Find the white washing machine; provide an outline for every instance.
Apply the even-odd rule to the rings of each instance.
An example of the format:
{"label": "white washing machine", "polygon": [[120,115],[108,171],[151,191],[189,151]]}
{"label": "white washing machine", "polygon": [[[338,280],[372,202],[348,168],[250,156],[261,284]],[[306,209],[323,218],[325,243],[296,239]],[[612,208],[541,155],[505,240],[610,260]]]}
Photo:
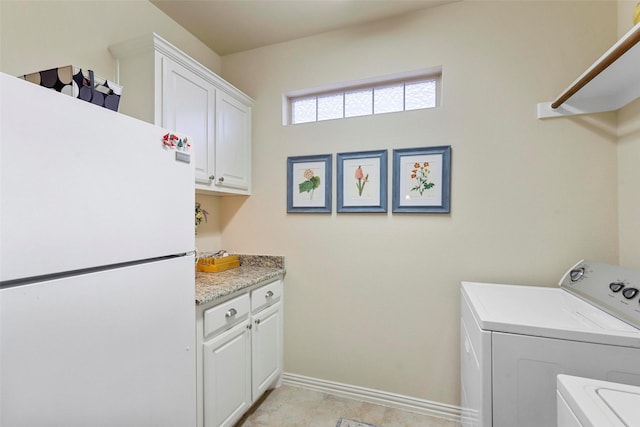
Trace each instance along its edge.
{"label": "white washing machine", "polygon": [[461,288],[461,391],[464,426],[501,427],[555,427],[557,420],[556,385],[559,373],[640,386],[640,273],[615,266],[589,261],[581,261],[570,269],[561,279],[559,287],[543,287],[463,282]]}
{"label": "white washing machine", "polygon": [[557,383],[557,397],[558,423],[556,427],[640,427],[640,387],[573,376],[559,375]]}

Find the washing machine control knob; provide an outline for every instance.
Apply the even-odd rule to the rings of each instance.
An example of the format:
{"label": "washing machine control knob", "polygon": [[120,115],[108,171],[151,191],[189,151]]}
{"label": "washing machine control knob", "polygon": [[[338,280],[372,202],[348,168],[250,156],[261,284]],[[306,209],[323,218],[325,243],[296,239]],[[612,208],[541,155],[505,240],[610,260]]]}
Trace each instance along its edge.
{"label": "washing machine control knob", "polygon": [[622,293],[625,298],[631,300],[629,299],[633,299],[638,293],[640,291],[636,288],[626,288]]}
{"label": "washing machine control knob", "polygon": [[583,277],[585,273],[585,269],[583,268],[577,268],[570,271],[570,278],[572,282],[575,282],[579,280]]}
{"label": "washing machine control knob", "polygon": [[613,282],[609,284],[609,288],[614,292],[617,292],[621,291],[624,287],[624,283],[620,282]]}

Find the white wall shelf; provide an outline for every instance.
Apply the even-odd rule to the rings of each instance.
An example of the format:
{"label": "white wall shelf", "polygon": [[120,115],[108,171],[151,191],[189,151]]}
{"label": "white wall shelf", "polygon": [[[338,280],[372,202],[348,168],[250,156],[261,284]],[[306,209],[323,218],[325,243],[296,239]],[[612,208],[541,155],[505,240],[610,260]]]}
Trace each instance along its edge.
{"label": "white wall shelf", "polygon": [[620,39],[562,93],[555,101],[537,104],[537,115],[538,119],[612,111],[618,110],[636,99],[640,97],[640,44],[640,23],[635,26]]}

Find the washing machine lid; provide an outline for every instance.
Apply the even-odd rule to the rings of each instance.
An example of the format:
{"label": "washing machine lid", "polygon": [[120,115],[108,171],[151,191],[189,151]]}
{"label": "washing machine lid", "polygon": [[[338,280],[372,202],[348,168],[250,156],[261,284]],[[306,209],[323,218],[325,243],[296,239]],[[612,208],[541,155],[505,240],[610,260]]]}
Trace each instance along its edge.
{"label": "washing machine lid", "polygon": [[491,331],[569,340],[612,345],[640,348],[640,330],[599,309],[580,298],[558,287],[547,287],[467,282],[462,282],[462,294],[470,307],[481,329]]}
{"label": "washing machine lid", "polygon": [[558,375],[558,392],[584,427],[615,427],[640,426],[640,387],[610,382],[565,375]]}

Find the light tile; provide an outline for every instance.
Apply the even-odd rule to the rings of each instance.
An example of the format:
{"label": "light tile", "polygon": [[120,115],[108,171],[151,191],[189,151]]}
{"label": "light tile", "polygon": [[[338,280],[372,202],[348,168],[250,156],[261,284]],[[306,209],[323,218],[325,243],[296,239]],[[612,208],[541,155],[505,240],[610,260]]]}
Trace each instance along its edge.
{"label": "light tile", "polygon": [[359,401],[302,388],[285,385],[272,391],[262,403],[245,419],[237,423],[235,427],[335,427],[340,417],[348,418],[383,427],[461,427],[457,422]]}

